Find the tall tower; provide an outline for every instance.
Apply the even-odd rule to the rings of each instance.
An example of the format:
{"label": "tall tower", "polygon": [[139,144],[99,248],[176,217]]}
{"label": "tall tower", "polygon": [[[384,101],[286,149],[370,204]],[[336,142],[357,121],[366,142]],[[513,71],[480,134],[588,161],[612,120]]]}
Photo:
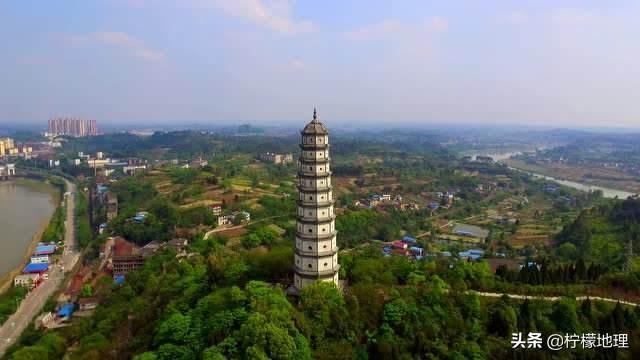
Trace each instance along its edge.
{"label": "tall tower", "polygon": [[313,119],[301,132],[300,155],[298,169],[298,190],[296,236],[294,287],[299,290],[318,280],[334,282],[338,286],[338,248],[336,243],[335,216],[334,212],[331,179],[328,132],[326,127],[318,120],[316,110],[314,109]]}

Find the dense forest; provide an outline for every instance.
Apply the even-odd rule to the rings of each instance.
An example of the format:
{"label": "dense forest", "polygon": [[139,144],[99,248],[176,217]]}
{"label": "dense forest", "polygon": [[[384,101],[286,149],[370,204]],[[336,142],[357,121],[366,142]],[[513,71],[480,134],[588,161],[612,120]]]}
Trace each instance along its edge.
{"label": "dense forest", "polygon": [[636,249],[640,248],[640,199],[628,199],[623,201],[609,203],[583,211],[575,221],[564,227],[557,237],[558,244],[562,251],[573,253],[575,257],[588,261],[593,261],[613,269],[621,269],[627,263],[630,246]]}
{"label": "dense forest", "polygon": [[[348,286],[342,293],[332,285],[320,284],[306,288],[299,298],[287,297],[283,287],[274,281],[290,271],[291,253],[278,244],[268,253],[258,250],[235,252],[226,247],[223,238],[196,241],[191,248],[200,255],[187,259],[177,259],[174,252],[167,251],[157,255],[139,271],[130,275],[123,286],[113,286],[110,281],[100,282],[107,294],[96,315],[75,321],[73,326],[44,334],[30,330],[21,340],[23,347],[9,355],[13,359],[60,358],[70,346],[70,359],[116,359],[133,357],[138,360],[149,359],[399,359],[427,358],[436,359],[499,359],[604,358],[633,359],[640,353],[639,310],[624,306],[588,300],[580,302],[567,298],[556,302],[484,298],[467,290],[489,288],[495,280],[486,265],[460,262],[456,264],[413,262],[400,257],[382,258],[377,253],[365,250],[342,256]],[[511,349],[511,333],[535,331],[545,334],[562,333],[628,333],[631,349],[567,350],[563,351]]]}

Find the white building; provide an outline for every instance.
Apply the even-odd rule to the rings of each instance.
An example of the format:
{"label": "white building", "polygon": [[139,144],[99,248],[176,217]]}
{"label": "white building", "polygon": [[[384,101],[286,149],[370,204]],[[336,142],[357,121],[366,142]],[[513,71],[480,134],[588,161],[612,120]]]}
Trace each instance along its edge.
{"label": "white building", "polygon": [[301,131],[301,155],[299,159],[298,178],[298,197],[296,233],[294,287],[299,290],[319,280],[333,282],[338,286],[338,248],[336,242],[337,234],[335,227],[334,201],[332,193],[328,130],[318,119],[314,108],[313,120]]}
{"label": "white building", "polygon": [[36,273],[32,274],[23,274],[17,275],[14,279],[14,286],[18,286],[32,288],[39,282],[41,278],[40,274]]}
{"label": "white building", "polygon": [[49,263],[50,261],[49,255],[32,255],[30,258],[30,262],[33,263]]}

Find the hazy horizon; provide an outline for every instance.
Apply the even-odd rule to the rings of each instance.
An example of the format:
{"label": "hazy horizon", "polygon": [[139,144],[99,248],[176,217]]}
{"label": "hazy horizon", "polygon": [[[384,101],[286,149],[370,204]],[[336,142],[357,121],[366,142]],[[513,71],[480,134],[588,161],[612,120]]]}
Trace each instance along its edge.
{"label": "hazy horizon", "polygon": [[640,108],[635,106],[640,75],[634,63],[640,51],[635,17],[640,14],[640,4],[629,1],[606,3],[591,1],[484,2],[462,1],[427,4],[419,0],[392,4],[382,1],[339,1],[233,0],[125,0],[82,2],[70,6],[29,0],[0,3],[0,36],[5,49],[0,65],[6,75],[0,89],[0,126],[43,127],[51,116],[94,118],[102,128],[127,126],[140,128],[188,125],[227,126],[243,123],[295,127],[310,119],[314,105],[329,126],[342,128],[375,127],[502,126],[631,130],[640,127]]}

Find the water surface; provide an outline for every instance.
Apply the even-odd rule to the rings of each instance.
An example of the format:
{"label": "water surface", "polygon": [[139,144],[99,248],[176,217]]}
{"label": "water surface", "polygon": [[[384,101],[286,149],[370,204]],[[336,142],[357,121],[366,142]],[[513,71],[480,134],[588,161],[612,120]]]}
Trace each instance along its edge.
{"label": "water surface", "polygon": [[56,205],[55,189],[51,186],[41,183],[27,181],[29,182],[0,181],[0,278],[21,264],[34,235],[38,232],[49,219],[55,210]]}

